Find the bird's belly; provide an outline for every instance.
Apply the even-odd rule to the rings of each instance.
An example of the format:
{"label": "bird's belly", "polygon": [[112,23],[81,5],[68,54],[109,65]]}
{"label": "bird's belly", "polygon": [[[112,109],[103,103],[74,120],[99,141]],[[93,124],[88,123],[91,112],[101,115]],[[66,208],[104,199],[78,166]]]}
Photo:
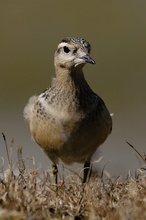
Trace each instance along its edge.
{"label": "bird's belly", "polygon": [[43,150],[47,151],[49,149],[60,149],[61,146],[66,142],[68,138],[68,134],[67,134],[59,123],[54,122],[50,120],[47,120],[40,123],[35,124],[35,122],[34,121],[31,127],[30,125],[30,129],[32,133],[33,137],[38,144],[43,148]]}
{"label": "bird's belly", "polygon": [[35,140],[41,147],[53,162],[57,163],[59,159],[68,164],[75,162],[84,162],[91,158],[92,154],[96,151],[97,147],[103,143],[107,137],[109,133],[106,127],[106,125],[103,121],[99,122],[90,120],[89,119],[80,121],[76,121],[72,120],[64,122],[50,119],[46,119],[48,120],[40,121],[39,123],[35,124],[35,120],[33,120],[33,124],[29,126]]}
{"label": "bird's belly", "polygon": [[99,130],[97,130],[97,127],[93,125],[93,122],[91,127],[88,123],[88,126],[84,124],[84,127],[79,127],[79,129],[69,137],[67,141],[60,149],[60,159],[64,162],[68,164],[75,162],[79,162],[80,163],[90,160],[91,157],[98,147],[104,142],[108,135],[109,134],[101,131],[103,130],[99,127]]}
{"label": "bird's belly", "polygon": [[77,128],[78,126],[78,122],[77,118],[74,120],[59,120],[55,118],[49,117],[45,118],[47,119],[41,118],[42,117],[36,118],[34,116],[33,120],[31,120],[30,124],[30,128],[32,135],[34,139],[41,147],[50,158],[53,162],[54,160],[55,162],[56,158],[60,158],[61,154],[61,150],[69,140],[72,135]]}
{"label": "bird's belly", "polygon": [[81,123],[78,123],[81,125],[79,126],[76,124],[72,130],[73,131],[67,132],[68,129],[62,127],[62,132],[59,132],[60,128],[52,133],[54,134],[52,140],[50,139],[47,140],[49,141],[46,146],[45,151],[50,158],[51,160],[56,162],[56,158],[59,159],[68,164],[72,163],[77,162],[81,163],[86,161],[89,160],[98,147],[100,145],[104,142],[108,135],[108,133],[104,127],[103,128],[103,123],[98,125],[93,123],[94,122],[90,123],[85,121]]}

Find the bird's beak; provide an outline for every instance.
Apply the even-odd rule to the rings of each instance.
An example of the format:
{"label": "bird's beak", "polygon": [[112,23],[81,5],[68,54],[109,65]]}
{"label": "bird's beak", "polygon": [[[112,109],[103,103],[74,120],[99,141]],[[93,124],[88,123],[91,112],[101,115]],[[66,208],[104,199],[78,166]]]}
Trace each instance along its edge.
{"label": "bird's beak", "polygon": [[86,63],[95,64],[97,63],[88,55],[86,55],[80,58],[83,59]]}

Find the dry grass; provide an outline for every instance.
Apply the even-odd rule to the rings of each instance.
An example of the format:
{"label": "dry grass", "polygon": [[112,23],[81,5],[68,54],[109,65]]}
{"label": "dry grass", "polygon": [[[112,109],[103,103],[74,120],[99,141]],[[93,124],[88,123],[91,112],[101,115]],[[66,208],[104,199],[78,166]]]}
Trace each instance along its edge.
{"label": "dry grass", "polygon": [[[105,181],[101,178],[95,176],[91,178],[89,182],[83,186],[81,183],[80,179],[74,180],[74,177],[71,176],[67,178],[67,181],[60,180],[56,191],[51,179],[51,171],[42,171],[39,169],[31,169],[27,167],[25,162],[22,157],[22,149],[19,147],[18,154],[18,162],[12,166],[9,155],[8,158],[9,169],[5,170],[1,166],[0,177],[0,220],[5,219],[10,219],[14,220],[17,219],[21,220],[25,219],[30,220],[57,219],[73,219],[77,220],[82,219],[87,219],[96,220],[100,219],[109,220],[121,220],[146,219],[146,181],[145,168],[138,170],[133,177],[129,177],[126,179],[118,178],[115,180],[109,179]],[[143,157],[143,158],[145,162],[145,157]]]}

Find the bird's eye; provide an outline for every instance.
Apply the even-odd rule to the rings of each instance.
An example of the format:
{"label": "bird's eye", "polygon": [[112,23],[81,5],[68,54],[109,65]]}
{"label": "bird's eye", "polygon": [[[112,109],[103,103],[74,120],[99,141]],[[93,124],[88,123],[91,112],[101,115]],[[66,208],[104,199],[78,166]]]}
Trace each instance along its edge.
{"label": "bird's eye", "polygon": [[69,53],[70,51],[70,49],[66,46],[64,46],[63,49],[65,53]]}

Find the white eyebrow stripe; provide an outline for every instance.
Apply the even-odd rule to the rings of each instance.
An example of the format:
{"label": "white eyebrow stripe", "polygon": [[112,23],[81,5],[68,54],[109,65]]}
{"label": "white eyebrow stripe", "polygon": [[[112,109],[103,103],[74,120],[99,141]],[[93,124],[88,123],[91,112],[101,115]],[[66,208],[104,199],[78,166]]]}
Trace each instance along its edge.
{"label": "white eyebrow stripe", "polygon": [[69,44],[65,42],[61,42],[58,46],[58,48],[63,47],[69,45]]}

